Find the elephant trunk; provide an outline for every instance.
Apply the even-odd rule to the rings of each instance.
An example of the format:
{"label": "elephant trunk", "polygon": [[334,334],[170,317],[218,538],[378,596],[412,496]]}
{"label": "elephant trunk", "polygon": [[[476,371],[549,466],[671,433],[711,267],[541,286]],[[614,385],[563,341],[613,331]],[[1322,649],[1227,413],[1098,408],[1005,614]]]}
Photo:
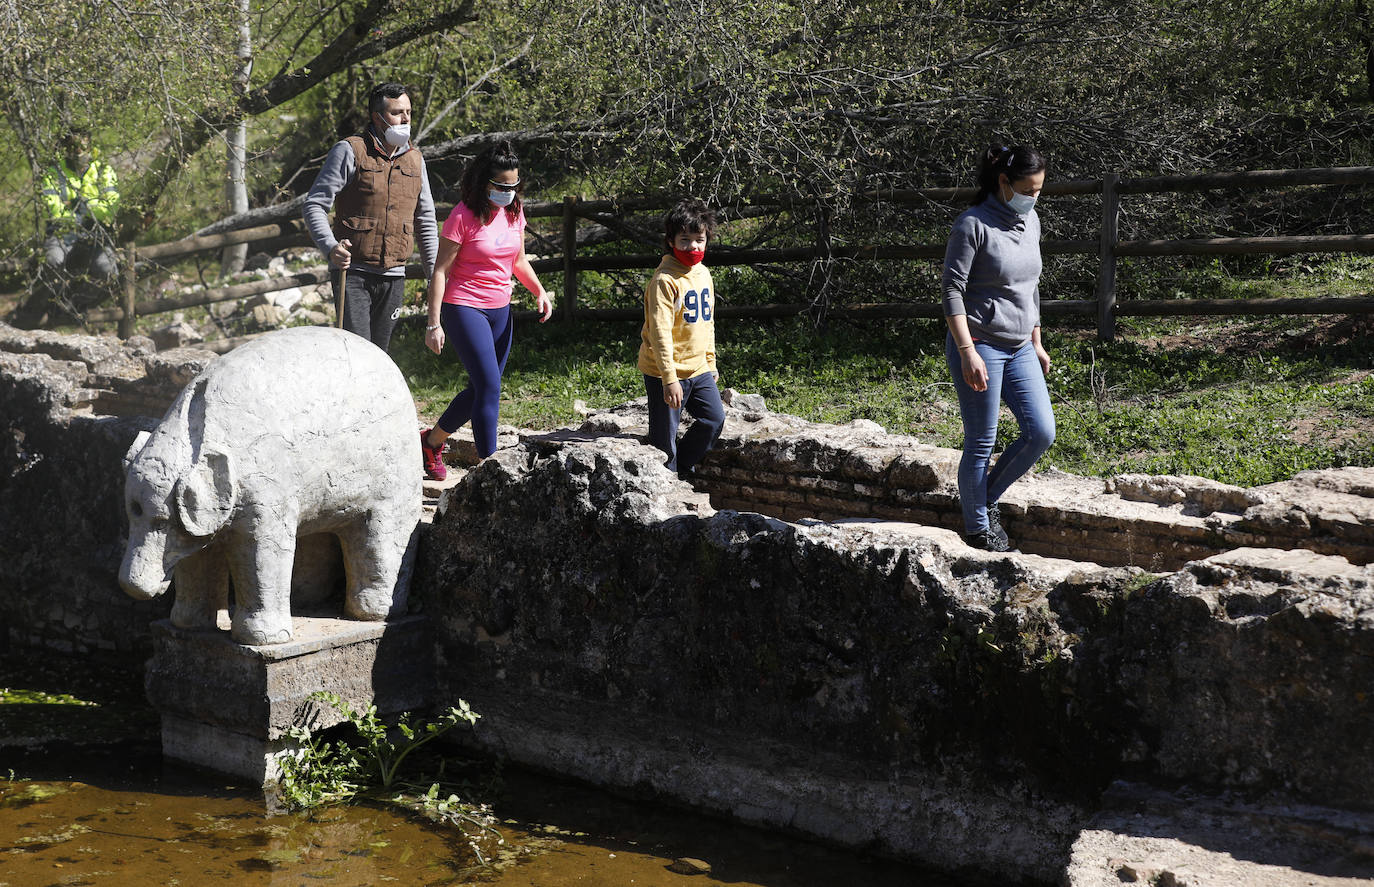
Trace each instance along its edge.
{"label": "elephant trunk", "polygon": [[131,597],[142,600],[152,599],[166,592],[170,586],[170,574],[164,563],[166,547],[166,533],[147,532],[139,542],[131,539],[120,568],[119,581],[122,588]]}

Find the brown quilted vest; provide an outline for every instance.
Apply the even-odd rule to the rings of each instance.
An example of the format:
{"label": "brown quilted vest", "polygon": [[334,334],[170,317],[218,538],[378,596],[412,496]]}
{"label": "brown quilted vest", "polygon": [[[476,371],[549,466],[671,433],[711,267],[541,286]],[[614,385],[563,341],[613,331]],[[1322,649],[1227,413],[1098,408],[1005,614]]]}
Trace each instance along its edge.
{"label": "brown quilted vest", "polygon": [[353,179],[335,197],[333,231],[338,240],[348,239],[352,244],[350,251],[355,261],[385,269],[406,263],[414,250],[414,216],[422,185],[422,161],[418,150],[413,147],[394,159],[382,154],[371,135],[350,137],[346,140],[352,147],[357,166]]}

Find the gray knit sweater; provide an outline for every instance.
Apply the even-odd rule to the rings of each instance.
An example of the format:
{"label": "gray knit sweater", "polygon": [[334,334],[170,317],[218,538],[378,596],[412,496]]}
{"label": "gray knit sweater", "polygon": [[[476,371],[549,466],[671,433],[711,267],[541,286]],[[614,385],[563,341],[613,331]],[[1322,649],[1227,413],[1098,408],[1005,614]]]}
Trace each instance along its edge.
{"label": "gray knit sweater", "polygon": [[965,314],[971,334],[976,339],[1015,348],[1029,340],[1033,329],[1040,324],[1040,303],[1038,281],[1042,267],[1039,244],[1042,227],[1034,209],[1023,218],[1011,210],[998,196],[993,195],[957,217],[947,243],[942,282],[944,316]]}

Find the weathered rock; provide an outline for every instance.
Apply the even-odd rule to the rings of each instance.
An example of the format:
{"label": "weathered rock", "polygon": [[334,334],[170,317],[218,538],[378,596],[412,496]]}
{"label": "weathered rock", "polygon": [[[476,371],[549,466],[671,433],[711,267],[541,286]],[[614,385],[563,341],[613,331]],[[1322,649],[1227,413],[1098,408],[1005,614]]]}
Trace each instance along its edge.
{"label": "weathered rock", "polygon": [[261,329],[275,327],[284,322],[287,316],[287,312],[279,306],[272,304],[256,305],[252,310],[252,317],[254,325]]}
{"label": "weathered rock", "polygon": [[1233,797],[1218,798],[1187,791],[1171,793],[1136,784],[1112,785],[1102,806],[1075,840],[1061,887],[1120,887],[1121,883],[1145,885],[1192,884],[1201,887],[1369,887],[1374,878],[1374,816],[1322,808],[1258,803]]}
{"label": "weathered rock", "polygon": [[239,300],[231,299],[210,304],[207,309],[212,316],[222,319],[226,319],[234,314],[238,311],[240,305]]}
{"label": "weathered rock", "polygon": [[727,388],[720,392],[723,403],[738,410],[753,413],[766,413],[766,406],[764,398],[758,394],[743,394],[732,388]]}
{"label": "weathered rock", "polygon": [[284,311],[289,313],[302,301],[303,295],[300,287],[291,287],[274,292],[273,304],[280,308]]}
{"label": "weathered rock", "polygon": [[152,331],[150,335],[159,351],[178,349],[204,341],[204,337],[193,327],[184,321],[178,321],[158,328]]}
{"label": "weathered rock", "polygon": [[1266,499],[1264,494],[1253,490],[1220,483],[1204,478],[1189,476],[1161,476],[1129,474],[1114,477],[1105,483],[1106,491],[1134,501],[1152,502],[1163,505],[1180,504],[1185,513],[1205,516],[1220,511],[1240,514],[1250,507],[1263,503]]}
{"label": "weathered rock", "polygon": [[675,859],[668,867],[669,870],[679,874],[688,875],[700,875],[709,874],[713,868],[708,862],[692,857],[683,857]]}

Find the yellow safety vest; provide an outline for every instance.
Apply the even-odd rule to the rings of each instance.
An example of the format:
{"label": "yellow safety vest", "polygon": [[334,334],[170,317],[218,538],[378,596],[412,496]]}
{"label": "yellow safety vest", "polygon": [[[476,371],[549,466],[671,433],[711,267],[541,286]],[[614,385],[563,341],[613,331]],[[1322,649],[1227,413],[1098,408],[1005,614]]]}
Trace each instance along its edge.
{"label": "yellow safety vest", "polygon": [[89,220],[108,225],[114,218],[118,201],[117,180],[113,168],[98,158],[94,157],[83,175],[74,174],[63,159],[45,175],[42,185],[42,197],[50,219],[59,222],[85,223]]}

